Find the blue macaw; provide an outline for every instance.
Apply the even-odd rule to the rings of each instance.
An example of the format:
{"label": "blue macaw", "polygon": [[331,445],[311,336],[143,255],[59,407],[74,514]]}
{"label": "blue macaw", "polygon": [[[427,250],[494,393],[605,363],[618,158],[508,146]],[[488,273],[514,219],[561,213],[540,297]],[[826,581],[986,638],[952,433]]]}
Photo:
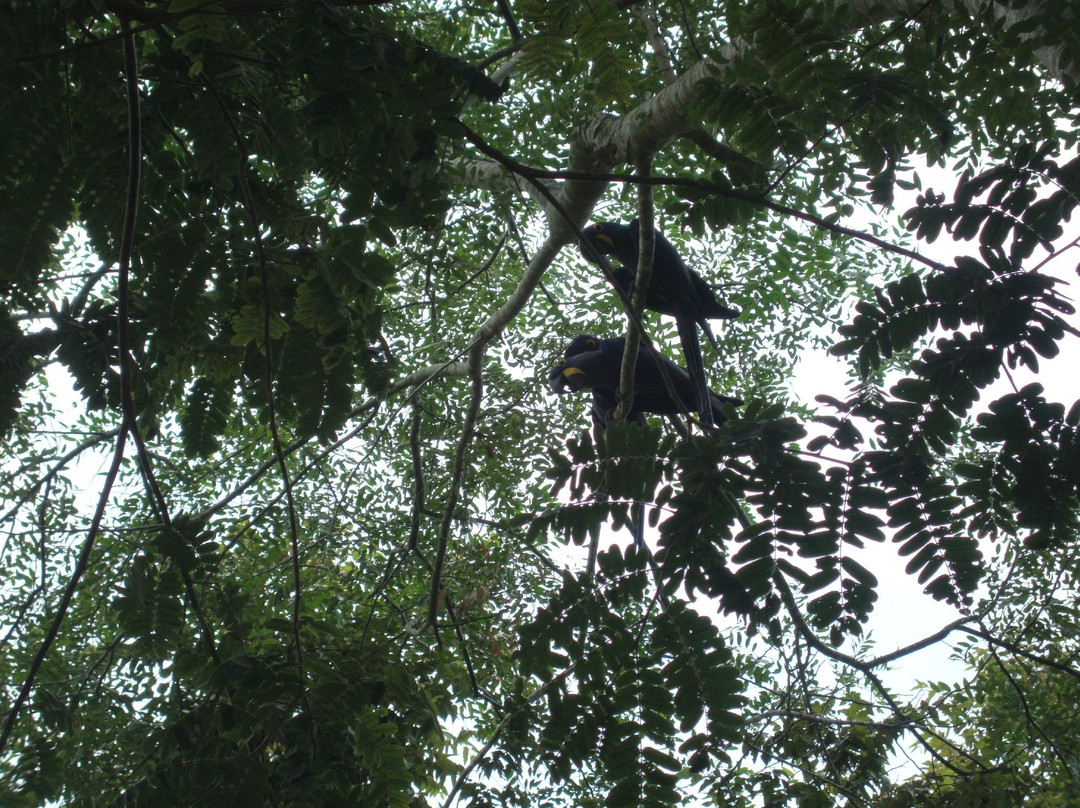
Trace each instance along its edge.
{"label": "blue macaw", "polygon": [[[652,273],[646,300],[646,308],[675,317],[680,340],[696,393],[692,398],[705,423],[711,423],[709,409],[705,405],[709,395],[697,329],[699,325],[714,348],[718,347],[708,319],[736,319],[740,312],[723,304],[703,278],[687,266],[674,247],[658,229],[654,235],[654,247]],[[639,220],[635,218],[628,224],[613,222],[595,222],[584,230],[585,241],[580,248],[586,260],[597,263],[597,254],[612,255],[622,265],[613,269],[613,281],[627,296],[632,295],[639,254]]]}
{"label": "blue macaw", "polygon": [[[618,394],[625,337],[602,339],[584,334],[576,337],[565,347],[563,357],[549,372],[549,384],[556,393],[571,393],[590,388],[593,398],[593,420],[599,427],[607,424],[618,402]],[[628,419],[643,424],[643,413],[676,414],[681,411],[680,402],[687,409],[695,409],[695,387],[687,371],[666,357],[655,354],[648,346],[640,344],[635,368],[634,397]],[[709,413],[711,423],[722,423],[726,418],[722,410],[724,403],[741,404],[741,400],[708,391]],[[661,362],[666,371],[678,400],[670,394],[660,369]]]}
{"label": "blue macaw", "polygon": [[[576,337],[565,347],[563,356],[549,371],[549,385],[556,393],[567,394],[589,389],[592,395],[591,413],[594,425],[602,430],[608,424],[618,403],[618,394],[625,338],[600,339],[594,336],[582,334]],[[662,355],[657,355],[643,343],[639,348],[635,369],[633,402],[626,420],[640,424],[645,424],[644,413],[677,414],[683,407],[690,409],[695,395],[695,386],[687,371]],[[724,403],[741,404],[739,399],[708,392],[709,423],[722,423],[726,418],[722,410]],[[635,544],[643,547],[644,505],[637,505],[632,525]],[[671,396],[660,369],[662,363],[679,400]]]}

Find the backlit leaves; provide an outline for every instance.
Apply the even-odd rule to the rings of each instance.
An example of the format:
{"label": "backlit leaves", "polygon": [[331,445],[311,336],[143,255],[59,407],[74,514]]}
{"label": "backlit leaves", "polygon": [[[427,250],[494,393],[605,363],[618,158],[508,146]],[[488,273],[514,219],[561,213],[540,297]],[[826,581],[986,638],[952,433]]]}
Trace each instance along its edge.
{"label": "backlit leaves", "polygon": [[[89,529],[120,416],[118,320],[125,317],[140,447],[129,446],[81,579],[0,765],[0,804],[419,805],[448,799],[475,805],[943,804],[955,798],[1012,800],[1017,759],[1033,781],[1065,755],[1028,753],[1043,738],[1068,738],[1056,723],[1033,733],[1042,660],[1073,660],[1079,409],[1022,380],[1002,394],[989,388],[1014,370],[1056,372],[1075,328],[1072,305],[1042,254],[1066,246],[1077,198],[1073,26],[1030,3],[978,10],[795,2],[657,4],[518,2],[488,4],[263,2],[16,3],[0,12],[4,57],[0,72],[0,431],[4,432],[0,695],[11,704],[42,646]],[[717,329],[722,349],[705,358],[711,383],[748,401],[718,430],[611,424],[602,436],[581,433],[587,408],[551,400],[541,371],[569,334],[621,330],[621,310],[607,288],[564,249],[520,313],[485,347],[475,434],[457,454],[471,393],[460,367],[486,320],[509,301],[547,232],[522,177],[496,187],[457,119],[514,158],[558,173],[590,131],[628,126],[638,105],[661,130],[653,163],[658,221],[693,266],[746,313]],[[898,575],[1001,632],[1002,675],[986,690],[989,655],[939,721],[944,685],[912,700],[886,692],[857,663],[893,638],[861,636]],[[140,72],[142,178],[128,298],[119,301],[116,271],[127,189],[127,122],[118,9],[132,15]],[[906,190],[922,193],[905,220],[869,225],[883,242],[951,240],[961,256],[933,267],[763,206],[765,200],[858,229],[862,202],[884,211]],[[792,362],[833,341],[859,377],[850,391],[817,389],[820,413],[790,399]],[[889,762],[920,738],[963,773],[939,766],[905,792]],[[1017,735],[960,728],[966,705],[991,706]],[[599,202],[595,217],[630,219],[635,182],[619,183]],[[947,196],[924,188],[923,163],[971,168]],[[677,357],[669,319],[645,314],[649,336]],[[644,504],[647,551],[632,549],[627,524]],[[285,476],[268,432],[271,395],[282,443]],[[704,84],[679,80],[704,63]],[[449,369],[416,386],[417,370]]]}

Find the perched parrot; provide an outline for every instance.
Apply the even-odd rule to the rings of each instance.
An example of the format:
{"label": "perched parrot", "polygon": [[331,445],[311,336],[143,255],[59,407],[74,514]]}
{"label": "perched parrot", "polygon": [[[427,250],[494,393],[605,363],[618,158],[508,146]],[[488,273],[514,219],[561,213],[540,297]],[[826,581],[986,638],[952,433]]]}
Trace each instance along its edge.
{"label": "perched parrot", "polygon": [[[696,392],[687,403],[694,403],[706,424],[711,422],[705,403],[708,399],[708,388],[697,330],[699,325],[715,350],[717,344],[708,321],[712,319],[731,319],[739,317],[738,311],[723,304],[703,278],[687,266],[674,247],[657,229],[654,235],[653,267],[646,302],[646,308],[675,317],[683,351]],[[628,295],[632,295],[639,256],[639,221],[635,219],[628,224],[613,222],[595,222],[584,230],[585,242],[581,246],[582,255],[591,262],[597,263],[597,254],[612,255],[622,265],[614,269],[613,278],[617,286]]]}
{"label": "perched parrot", "polygon": [[[625,338],[600,339],[591,335],[578,335],[567,345],[563,357],[549,372],[549,384],[556,393],[570,393],[589,388],[593,394],[593,421],[601,426],[606,425],[617,404],[622,359],[625,343]],[[639,348],[635,372],[634,397],[628,419],[641,423],[643,413],[676,414],[681,411],[679,403],[669,392],[660,369],[661,362],[666,370],[677,397],[688,410],[697,410],[704,420],[704,415],[696,405],[695,385],[686,370],[663,356],[658,357],[643,343]],[[741,404],[739,399],[707,391],[710,423],[722,423],[726,418],[722,410],[724,403]]]}
{"label": "perched parrot", "polygon": [[[563,394],[589,389],[592,397],[591,413],[594,424],[602,430],[608,424],[617,405],[622,358],[625,344],[625,338],[600,339],[591,335],[579,335],[568,344],[562,357],[549,372],[549,384],[556,393]],[[686,409],[691,408],[696,391],[687,371],[665,357],[657,358],[647,346],[640,344],[635,370],[634,397],[627,421],[644,424],[644,413],[673,414],[681,411],[680,402],[671,396],[660,369],[661,362],[666,370],[676,394]],[[725,403],[742,404],[738,399],[719,395],[708,391],[711,424],[727,420],[721,409]],[[636,546],[643,547],[644,503],[635,507],[632,529]]]}

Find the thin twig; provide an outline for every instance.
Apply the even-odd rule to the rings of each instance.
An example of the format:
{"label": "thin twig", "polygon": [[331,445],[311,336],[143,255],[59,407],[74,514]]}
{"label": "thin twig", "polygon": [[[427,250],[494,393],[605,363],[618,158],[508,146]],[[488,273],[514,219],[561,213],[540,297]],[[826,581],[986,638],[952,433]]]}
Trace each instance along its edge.
{"label": "thin twig", "polygon": [[449,492],[442,521],[440,527],[437,550],[432,572],[432,583],[428,614],[437,644],[441,645],[437,621],[441,589],[441,580],[453,518],[460,492],[465,466],[465,460],[473,435],[483,395],[482,359],[484,343],[477,342],[469,353],[470,375],[472,379],[470,401],[461,435],[456,448]]}
{"label": "thin twig", "polygon": [[967,625],[958,627],[962,631],[980,638],[990,644],[1002,647],[1016,655],[1041,664],[1066,674],[1080,681],[1080,671],[1063,663],[1058,662],[1047,657],[1022,649],[1014,643],[995,637],[982,629],[975,629]]}
{"label": "thin twig", "polygon": [[509,711],[492,731],[488,740],[476,754],[471,762],[462,771],[455,780],[451,789],[443,803],[441,808],[450,808],[458,792],[469,777],[498,741],[504,729],[517,715],[521,711],[538,700],[554,685],[569,676],[570,668],[542,685],[528,697],[522,705],[516,709]]}
{"label": "thin twig", "polygon": [[1044,741],[1060,762],[1068,780],[1076,780],[1068,760],[1042,727],[1035,719],[1031,712],[1029,704],[1022,688],[999,656],[996,649],[991,646],[988,650],[992,658],[1013,689],[1019,701],[1028,723]]}
{"label": "thin twig", "polygon": [[773,580],[796,628],[810,646],[825,656],[859,671],[871,682],[875,690],[881,695],[902,725],[911,729],[916,741],[937,761],[956,775],[963,776],[971,774],[956,766],[924,738],[921,733],[925,732],[970,760],[981,769],[986,769],[985,765],[938,733],[925,726],[917,725],[896,700],[873,669],[859,659],[829,647],[819,639],[805,621],[785,577],[778,570],[773,576]]}
{"label": "thin twig", "polygon": [[282,479],[289,524],[294,596],[291,621],[301,687],[305,689],[303,700],[307,703],[306,680],[300,622],[302,599],[298,520],[285,453],[278,428],[273,383],[274,366],[270,323],[271,319],[270,302],[269,273],[254,196],[247,178],[249,162],[244,139],[229,109],[223,94],[210,77],[203,73],[204,82],[214,97],[235,141],[238,156],[237,179],[252,233],[259,276],[263,313],[262,339],[264,355],[264,369],[268,419],[273,451]]}
{"label": "thin twig", "polygon": [[[134,444],[142,478],[148,490],[151,509],[155,514],[160,524],[167,528],[172,525],[167,503],[155,477],[152,463],[139,429],[132,391],[133,367],[131,359],[128,331],[129,281],[139,197],[142,155],[141,146],[141,116],[139,104],[139,81],[135,37],[126,18],[122,18],[122,25],[127,35],[123,38],[124,50],[124,69],[127,97],[128,137],[128,175],[127,198],[118,264],[117,295],[117,342],[119,361],[123,429],[130,433]],[[204,614],[189,570],[179,567],[189,604],[194,612],[203,639],[213,660],[220,664],[212,630]]]}
{"label": "thin twig", "polygon": [[770,200],[758,194],[728,188],[703,180],[618,173],[600,173],[573,171],[555,171],[535,168],[521,163],[493,148],[457,121],[466,131],[466,136],[481,152],[504,165],[517,174],[533,182],[549,194],[550,190],[540,184],[540,180],[568,180],[599,183],[624,183],[660,186],[695,188],[714,194],[761,207],[808,223],[821,229],[860,240],[892,253],[906,257],[937,270],[944,270],[946,266],[923,255],[916,251],[896,245],[869,234],[828,221],[821,217]]}
{"label": "thin twig", "polygon": [[479,683],[465,637],[460,625],[452,598],[446,592],[445,599],[445,605],[461,648],[463,659],[474,695],[488,702],[495,710],[497,715],[501,716],[503,712],[503,706],[484,689]]}
{"label": "thin twig", "polygon": [[119,430],[112,461],[99,497],[92,521],[75,566],[61,599],[51,625],[31,665],[20,691],[9,709],[0,737],[0,756],[2,754],[19,715],[30,693],[47,653],[56,639],[79,582],[89,566],[89,560],[112,489],[120,469],[127,437],[126,430]]}
{"label": "thin twig", "polygon": [[[23,494],[0,519],[0,524],[7,522],[30,500],[43,485],[49,482],[59,474],[67,464],[85,451],[107,440],[115,438],[119,432],[118,427],[92,436],[71,450],[57,461],[46,474],[36,480],[29,489],[25,490]],[[0,558],[4,551],[0,548]]]}
{"label": "thin twig", "polygon": [[[771,192],[776,189],[785,178],[789,175],[812,154],[814,154],[822,143],[836,132],[841,130],[857,115],[854,110],[842,120],[826,130],[806,148],[800,157],[792,159],[784,169],[768,187],[766,192]],[[890,38],[906,24],[917,17],[927,8],[939,0],[927,0],[910,15],[897,20],[891,28],[875,41],[868,44],[860,54],[860,61],[871,51],[879,47]]]}
{"label": "thin twig", "polygon": [[[809,780],[818,782],[827,789],[831,789],[846,796],[852,803],[870,808],[871,804],[862,797],[853,791],[843,782],[834,780],[813,769],[803,761],[792,757],[782,758],[787,765],[800,772]],[[775,757],[775,751],[759,746],[744,738],[742,742],[744,747],[755,752],[761,757],[766,759]]]}

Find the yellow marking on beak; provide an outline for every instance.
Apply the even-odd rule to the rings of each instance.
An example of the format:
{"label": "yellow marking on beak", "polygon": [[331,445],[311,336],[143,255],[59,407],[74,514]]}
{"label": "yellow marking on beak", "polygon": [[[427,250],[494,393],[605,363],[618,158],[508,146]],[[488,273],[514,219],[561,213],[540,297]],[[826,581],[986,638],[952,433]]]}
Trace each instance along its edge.
{"label": "yellow marking on beak", "polygon": [[613,239],[609,236],[602,233],[598,233],[595,238],[602,240],[608,244],[613,250],[615,246]]}
{"label": "yellow marking on beak", "polygon": [[576,367],[570,366],[562,370],[562,374],[565,378],[569,378],[574,375],[580,374],[583,375],[588,375],[581,369]]}

